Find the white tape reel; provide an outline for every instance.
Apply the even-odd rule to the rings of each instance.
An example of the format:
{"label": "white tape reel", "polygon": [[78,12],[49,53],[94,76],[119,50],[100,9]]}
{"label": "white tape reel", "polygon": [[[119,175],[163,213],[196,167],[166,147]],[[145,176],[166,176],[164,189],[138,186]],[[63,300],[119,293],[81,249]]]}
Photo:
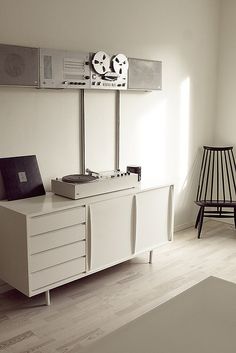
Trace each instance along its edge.
{"label": "white tape reel", "polygon": [[113,70],[120,76],[126,75],[128,70],[128,68],[129,66],[127,57],[123,54],[117,54],[112,60]]}
{"label": "white tape reel", "polygon": [[110,71],[110,64],[111,58],[105,53],[106,52],[100,51],[96,53],[95,54],[92,60],[92,64],[95,71],[96,72],[101,75],[103,75],[109,71]]}

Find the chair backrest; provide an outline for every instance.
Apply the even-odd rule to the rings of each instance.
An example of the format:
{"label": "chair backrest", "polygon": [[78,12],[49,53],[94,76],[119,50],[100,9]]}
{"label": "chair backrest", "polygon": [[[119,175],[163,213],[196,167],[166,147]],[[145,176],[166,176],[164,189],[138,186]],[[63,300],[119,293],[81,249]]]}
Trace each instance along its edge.
{"label": "chair backrest", "polygon": [[236,164],[232,146],[228,147],[215,147],[203,146],[204,151],[201,166],[199,179],[197,193],[196,201],[200,201],[235,202],[236,200]]}

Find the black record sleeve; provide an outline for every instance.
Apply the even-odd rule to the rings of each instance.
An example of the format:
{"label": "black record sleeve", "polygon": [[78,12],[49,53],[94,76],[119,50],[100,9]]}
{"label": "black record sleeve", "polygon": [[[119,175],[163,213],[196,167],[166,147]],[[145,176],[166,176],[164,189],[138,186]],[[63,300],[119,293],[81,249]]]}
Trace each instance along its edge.
{"label": "black record sleeve", "polygon": [[43,184],[41,176],[36,157],[34,154],[29,156],[24,156],[4,158],[0,158],[0,169],[2,176],[3,182],[8,201],[43,195],[45,194],[45,190]]}

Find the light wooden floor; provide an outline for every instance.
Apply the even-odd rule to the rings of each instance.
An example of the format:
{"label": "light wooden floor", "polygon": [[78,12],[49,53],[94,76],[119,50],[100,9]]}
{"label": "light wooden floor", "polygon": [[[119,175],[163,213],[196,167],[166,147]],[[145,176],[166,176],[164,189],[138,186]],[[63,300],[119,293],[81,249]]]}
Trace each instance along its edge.
{"label": "light wooden floor", "polygon": [[190,229],[176,233],[174,242],[170,243],[154,252],[153,265],[148,264],[148,253],[130,261],[93,275],[51,291],[52,303],[50,307],[44,306],[44,296],[40,295],[29,299],[15,290],[0,295],[0,352],[13,353],[63,353],[68,352],[75,346],[84,346],[103,336],[146,312],[179,293],[211,275],[219,277],[236,283],[236,232],[231,225],[213,221],[208,221],[203,228],[202,239],[198,240],[196,230]]}

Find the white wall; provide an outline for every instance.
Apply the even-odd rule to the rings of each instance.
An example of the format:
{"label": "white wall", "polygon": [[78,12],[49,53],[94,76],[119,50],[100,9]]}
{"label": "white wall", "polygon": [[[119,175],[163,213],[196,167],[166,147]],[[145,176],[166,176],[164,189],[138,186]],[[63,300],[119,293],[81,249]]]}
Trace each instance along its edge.
{"label": "white wall", "polygon": [[[235,17],[236,19],[236,2],[233,0],[229,0],[225,1],[221,0],[220,9],[221,14],[220,19],[219,61],[218,66],[217,98],[216,103],[217,110],[215,127],[214,130],[214,144],[217,145],[230,146],[230,145],[234,146],[234,155],[236,152],[236,98],[235,92],[236,62],[236,48],[235,44],[236,30]],[[223,222],[232,224],[234,223],[233,219],[222,219]]]}
{"label": "white wall", "polygon": [[[86,50],[91,51],[104,50],[110,53],[124,52],[129,57],[163,60],[163,90],[159,92],[143,93],[121,92],[121,165],[138,164],[142,166],[144,182],[149,185],[171,181],[176,184],[176,226],[191,224],[195,210],[193,204],[200,146],[212,142],[213,136],[212,126],[215,115],[215,91],[218,27],[218,0],[149,0],[145,1],[129,0],[116,1],[112,0],[66,0],[0,0],[0,43],[74,50]],[[49,178],[79,171],[79,96],[78,92],[0,88],[0,155],[5,156],[36,153],[45,185],[49,188]],[[87,166],[96,169],[112,169],[114,158],[114,109],[115,95],[111,92],[86,92],[87,148]]]}
{"label": "white wall", "polygon": [[236,91],[235,87],[236,69],[236,47],[235,43],[236,33],[236,2],[233,0],[228,0],[226,1],[221,1],[221,13],[220,30],[219,65],[219,79],[218,83],[217,110],[217,118],[215,128],[215,143],[225,145],[236,145]]}
{"label": "white wall", "polygon": [[79,115],[78,111],[79,103],[79,92],[65,92],[54,90],[49,92],[45,90],[10,88],[1,88],[0,90],[0,117],[1,121],[0,136],[0,143],[1,157],[18,155],[33,154],[37,155],[42,176],[48,187],[51,176],[59,176],[64,174],[71,170],[77,172],[79,165],[79,148],[78,144],[79,134]]}

